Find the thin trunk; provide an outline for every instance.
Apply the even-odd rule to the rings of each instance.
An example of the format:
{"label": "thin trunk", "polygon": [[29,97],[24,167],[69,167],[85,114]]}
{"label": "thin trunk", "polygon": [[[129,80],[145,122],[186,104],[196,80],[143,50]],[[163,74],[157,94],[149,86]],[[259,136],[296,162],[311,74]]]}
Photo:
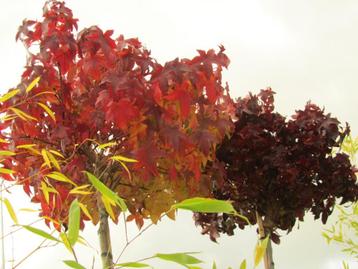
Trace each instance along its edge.
{"label": "thin trunk", "polygon": [[[268,242],[264,257],[264,261],[265,269],[274,269],[273,255],[272,248],[271,239],[269,239]],[[262,219],[258,212],[256,212],[256,217],[259,231],[260,239],[264,239],[267,236],[269,236],[269,234],[266,234],[265,231]]]}
{"label": "thin trunk", "polygon": [[97,205],[99,213],[99,224],[98,235],[100,243],[101,256],[103,269],[114,269],[113,262],[112,248],[111,246],[110,231],[108,221],[108,214],[106,211],[100,196],[99,194],[97,200]]}

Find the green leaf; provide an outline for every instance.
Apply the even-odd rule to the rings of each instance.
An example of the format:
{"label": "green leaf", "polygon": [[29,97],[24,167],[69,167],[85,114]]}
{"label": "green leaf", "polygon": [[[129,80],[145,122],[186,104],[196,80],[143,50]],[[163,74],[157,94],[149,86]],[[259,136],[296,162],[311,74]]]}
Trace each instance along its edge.
{"label": "green leaf", "polygon": [[116,156],[112,156],[110,159],[117,161],[124,162],[129,162],[131,163],[138,162],[137,160],[129,158],[119,155],[114,155]]}
{"label": "green leaf", "polygon": [[14,222],[16,224],[18,224],[18,220],[15,212],[10,202],[6,197],[3,201],[11,218]]}
{"label": "green leaf", "polygon": [[126,211],[127,209],[127,207],[123,199],[121,198],[100,181],[97,177],[90,173],[86,171],[85,172],[89,180],[92,184],[100,193],[111,201],[118,205],[121,209],[122,211]]}
{"label": "green leaf", "polygon": [[64,260],[63,262],[68,266],[75,269],[86,269],[86,268],[77,262],[72,260]]}
{"label": "green leaf", "polygon": [[15,173],[13,170],[0,167],[0,173],[5,174],[11,174]]}
{"label": "green leaf", "polygon": [[107,142],[109,143],[101,144],[97,147],[99,148],[97,149],[105,149],[105,148],[113,146],[117,144],[116,142]]}
{"label": "green leaf", "polygon": [[46,177],[48,177],[58,181],[69,183],[75,186],[79,186],[63,174],[61,172],[53,171],[55,172],[51,172],[51,173],[46,175]]}
{"label": "green leaf", "polygon": [[62,232],[60,234],[60,238],[62,241],[62,242],[68,251],[72,254],[72,247],[69,241],[66,233]]}
{"label": "green leaf", "polygon": [[50,240],[58,242],[60,241],[54,237],[46,232],[37,228],[35,228],[31,226],[27,225],[23,225],[22,227],[31,232],[47,239]]}
{"label": "green leaf", "polygon": [[217,269],[217,267],[215,262],[214,260],[212,267],[212,269]]}
{"label": "green leaf", "polygon": [[126,262],[128,263],[123,263],[117,264],[114,266],[118,266],[126,268],[139,268],[152,267],[149,265],[144,263],[134,262]]}
{"label": "green leaf", "polygon": [[35,78],[31,83],[30,83],[26,89],[26,93],[30,92],[36,85],[39,81],[40,79],[40,77]]}
{"label": "green leaf", "polygon": [[0,151],[0,156],[13,156],[17,154],[11,151],[1,150]]}
{"label": "green leaf", "polygon": [[47,153],[47,150],[43,149],[42,148],[41,152],[43,159],[46,165],[50,168],[52,168],[50,160]]}
{"label": "green leaf", "polygon": [[244,259],[241,264],[240,267],[240,269],[246,269],[247,267],[246,259]]}
{"label": "green leaf", "polygon": [[15,90],[10,91],[4,95],[0,97],[0,102],[2,102],[2,103],[10,99],[14,96],[20,92],[21,91],[17,89]]}
{"label": "green leaf", "polygon": [[268,242],[270,239],[268,235],[265,239],[259,241],[256,246],[255,250],[254,259],[254,267],[256,268],[260,263],[263,258],[266,251],[267,246]]}
{"label": "green leaf", "polygon": [[49,115],[54,122],[56,122],[56,120],[54,112],[46,105],[42,103],[38,102],[37,104]]}
{"label": "green leaf", "polygon": [[190,210],[195,212],[210,213],[223,213],[232,214],[236,213],[236,212],[231,203],[231,202],[227,201],[219,200],[209,198],[205,198],[197,197],[196,198],[192,198],[184,200],[181,202],[173,205],[171,209],[179,209]]}
{"label": "green leaf", "polygon": [[17,116],[26,121],[31,120],[38,121],[37,119],[28,114],[17,108],[11,107],[9,109],[14,112]]}
{"label": "green leaf", "polygon": [[68,240],[72,247],[76,242],[77,240],[79,235],[80,223],[80,207],[77,199],[75,199],[71,204],[69,211],[68,233]]}
{"label": "green leaf", "polygon": [[168,261],[174,262],[179,264],[185,266],[193,264],[197,264],[202,263],[202,261],[191,255],[188,254],[194,254],[192,253],[177,253],[167,254],[159,253],[155,255],[155,257],[163,260]]}

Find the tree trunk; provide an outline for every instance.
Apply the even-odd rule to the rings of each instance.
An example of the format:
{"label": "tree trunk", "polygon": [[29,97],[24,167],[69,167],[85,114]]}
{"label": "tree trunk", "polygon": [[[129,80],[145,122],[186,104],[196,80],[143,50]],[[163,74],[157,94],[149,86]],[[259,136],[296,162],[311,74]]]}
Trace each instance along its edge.
{"label": "tree trunk", "polygon": [[[269,239],[268,242],[264,257],[264,261],[265,269],[274,269],[273,255],[272,248],[271,239]],[[262,219],[258,212],[256,212],[256,217],[259,231],[260,239],[264,239],[265,237],[270,235],[271,234],[266,234],[263,223]]]}
{"label": "tree trunk", "polygon": [[97,205],[99,213],[99,224],[98,235],[100,243],[100,247],[102,263],[103,269],[114,269],[113,262],[112,248],[111,245],[110,232],[108,220],[108,214],[105,209],[105,208],[101,199],[101,195],[99,193],[97,197]]}

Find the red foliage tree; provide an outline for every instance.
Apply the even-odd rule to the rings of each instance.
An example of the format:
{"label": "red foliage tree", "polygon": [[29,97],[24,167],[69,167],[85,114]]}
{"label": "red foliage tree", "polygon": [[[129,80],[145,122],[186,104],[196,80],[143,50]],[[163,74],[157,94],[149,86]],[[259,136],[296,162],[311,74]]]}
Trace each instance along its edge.
{"label": "red foliage tree", "polygon": [[[125,199],[131,213],[130,220],[135,220],[140,228],[144,218],[151,218],[155,223],[162,213],[167,211],[174,202],[196,194],[207,196],[211,191],[207,189],[209,177],[201,174],[206,162],[213,160],[215,147],[229,131],[231,124],[229,120],[231,100],[221,81],[221,71],[230,64],[222,46],[218,52],[199,50],[197,56],[192,59],[176,59],[161,65],[152,58],[149,51],[135,38],[125,39],[122,35],[117,38],[112,38],[113,30],[103,31],[97,26],[85,28],[76,35],[77,19],[73,18],[72,11],[59,1],[49,1],[44,5],[42,21],[25,20],[19,30],[16,38],[22,41],[28,49],[28,60],[15,96],[1,103],[2,111],[8,110],[8,118],[1,123],[2,137],[9,144],[1,144],[2,149],[11,149],[16,155],[3,157],[3,167],[14,171],[6,178],[21,184],[34,203],[41,203],[41,215],[46,218],[47,223],[52,222],[59,229],[59,224],[66,225],[69,206],[76,197],[87,207],[89,214],[82,213],[82,221],[91,218],[95,225],[99,219],[97,195],[84,195],[82,191],[90,191],[91,187],[79,189],[89,183],[83,171],[87,171],[98,177],[105,185]],[[125,156],[138,160],[129,166],[113,160],[112,156]],[[111,215],[115,222],[119,213],[116,209]]]}
{"label": "red foliage tree", "polygon": [[[236,210],[248,218],[251,224],[258,223],[261,229],[261,234],[269,235],[274,242],[279,243],[278,229],[290,232],[297,220],[303,221],[304,216],[307,211],[311,211],[316,219],[321,218],[324,224],[332,212],[337,199],[341,204],[351,201],[356,201],[358,196],[358,187],[355,173],[356,169],[351,165],[349,158],[346,154],[333,151],[340,147],[343,140],[349,132],[349,126],[342,128],[337,119],[328,114],[312,103],[308,103],[303,110],[299,110],[289,119],[274,111],[274,93],[270,88],[262,91],[257,95],[250,95],[245,98],[239,98],[236,103],[236,115],[235,128],[230,138],[225,139],[217,151],[217,162],[212,165],[208,173],[213,174],[214,195],[216,199],[232,200]],[[195,214],[196,223],[202,226],[203,232],[210,234],[211,239],[215,241],[221,232],[233,236],[234,229],[238,227],[242,229],[248,224],[241,218],[224,214]]]}

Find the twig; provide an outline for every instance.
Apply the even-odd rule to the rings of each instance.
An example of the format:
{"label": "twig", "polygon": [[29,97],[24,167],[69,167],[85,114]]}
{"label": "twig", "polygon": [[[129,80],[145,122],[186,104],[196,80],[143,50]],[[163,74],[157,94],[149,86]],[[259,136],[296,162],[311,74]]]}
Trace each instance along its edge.
{"label": "twig", "polygon": [[16,264],[12,269],[14,269],[18,267],[20,265],[27,259],[36,252],[42,248],[47,247],[42,245],[48,240],[46,239],[44,239],[36,248],[29,253]]}
{"label": "twig", "polygon": [[[3,217],[4,219],[3,208],[3,203],[2,201],[0,207],[1,213],[0,211],[0,216],[1,234],[1,243],[2,251],[1,249],[2,263],[1,268],[4,269],[5,269],[5,250],[4,235],[3,237],[4,231],[4,224]],[[1,201],[3,200],[2,193],[1,191],[0,193],[0,199]],[[4,181],[2,180],[0,185],[2,190],[2,188]]]}
{"label": "twig", "polygon": [[124,229],[125,231],[126,244],[128,244],[129,240],[128,239],[128,235],[127,224],[125,212],[123,212]]}
{"label": "twig", "polygon": [[[49,239],[44,239],[38,246],[29,253],[23,258],[14,266],[11,268],[14,269],[16,268],[32,255],[39,250],[43,248],[55,246],[59,243],[56,243],[52,245],[45,245],[44,247],[44,243]],[[55,231],[52,231],[50,234],[52,235]]]}
{"label": "twig", "polygon": [[[144,228],[135,236],[130,240],[128,242],[128,238],[126,244],[121,251],[118,257],[115,262],[117,264],[120,259],[125,251],[133,241],[134,241],[139,237],[151,227],[155,224],[152,222]],[[165,216],[167,216],[168,212],[167,212],[160,216],[159,220],[160,220]]]}
{"label": "twig", "polygon": [[[20,227],[4,235],[3,234],[1,238],[0,236],[0,240],[2,240],[8,236],[9,236],[23,229],[23,228],[21,225]],[[42,220],[43,219],[37,219],[37,220],[32,222],[26,225],[30,226]]]}

